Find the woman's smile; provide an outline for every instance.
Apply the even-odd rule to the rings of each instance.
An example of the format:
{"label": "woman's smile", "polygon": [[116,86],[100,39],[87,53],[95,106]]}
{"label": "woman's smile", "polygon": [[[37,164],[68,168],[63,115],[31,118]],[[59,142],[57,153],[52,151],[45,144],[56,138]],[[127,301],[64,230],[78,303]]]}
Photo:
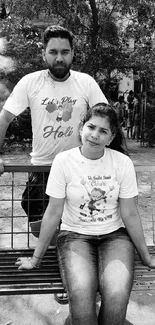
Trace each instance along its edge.
{"label": "woman's smile", "polygon": [[98,146],[100,144],[98,143],[97,143],[91,140],[87,140],[90,145],[93,146]]}

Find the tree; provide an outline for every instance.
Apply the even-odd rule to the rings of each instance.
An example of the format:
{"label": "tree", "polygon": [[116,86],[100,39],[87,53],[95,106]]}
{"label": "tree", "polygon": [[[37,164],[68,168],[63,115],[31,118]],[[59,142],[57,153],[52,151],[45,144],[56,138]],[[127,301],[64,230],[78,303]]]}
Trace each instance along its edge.
{"label": "tree", "polygon": [[[41,39],[42,31],[48,24],[61,24],[72,30],[75,35],[75,51],[74,68],[89,73],[99,81],[103,90],[109,99],[118,81],[113,76],[112,72],[116,70],[118,79],[119,72],[128,73],[132,68],[138,79],[147,81],[147,85],[154,88],[155,56],[152,46],[152,38],[155,22],[155,5],[153,0],[128,0],[45,0],[9,0],[7,2],[11,12],[10,17],[1,22],[1,36],[7,37],[8,43],[6,55],[10,56],[15,60],[17,68],[14,73],[7,73],[7,78],[15,83],[25,74],[40,69],[44,68],[41,53]],[[133,39],[135,43],[134,51],[129,48],[128,43],[129,39]]]}
{"label": "tree", "polygon": [[[12,34],[12,39],[9,44],[17,44],[16,49],[17,53],[13,53],[15,58],[17,57],[19,68],[20,60],[23,57],[22,64],[23,67],[23,60],[30,59],[28,48],[38,46],[37,39],[41,40],[40,35],[35,36],[32,32],[33,21],[40,20],[44,20],[43,28],[46,28],[46,18],[50,24],[61,23],[72,30],[75,35],[76,57],[74,64],[76,68],[94,75],[98,72],[102,72],[105,68],[109,71],[113,69],[117,69],[123,71],[128,67],[144,67],[144,61],[147,62],[146,69],[148,72],[148,55],[151,65],[154,60],[152,53],[148,53],[152,35],[154,29],[155,15],[155,6],[152,0],[146,2],[143,0],[130,0],[127,2],[124,0],[63,0],[30,0],[26,1],[22,0],[8,0],[11,10],[11,22],[9,19],[5,24],[5,34]],[[132,53],[126,46],[126,40],[132,37],[135,39],[136,48],[136,52]],[[31,29],[32,37],[22,33],[23,29],[27,29]],[[32,65],[29,69],[33,69],[33,60],[35,64],[39,61],[32,58]],[[24,43],[26,48],[23,47]],[[38,67],[40,67],[40,61]]]}

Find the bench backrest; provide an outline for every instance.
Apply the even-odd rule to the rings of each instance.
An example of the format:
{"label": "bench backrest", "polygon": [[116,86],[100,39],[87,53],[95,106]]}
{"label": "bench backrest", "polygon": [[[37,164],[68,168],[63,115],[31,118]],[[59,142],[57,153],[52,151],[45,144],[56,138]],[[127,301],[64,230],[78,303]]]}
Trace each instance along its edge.
{"label": "bench backrest", "polygon": [[[17,249],[22,248],[32,248],[36,246],[37,238],[32,235],[28,217],[25,213],[21,206],[21,202],[22,194],[25,188],[25,186],[31,172],[39,172],[44,173],[50,170],[50,166],[14,165],[6,165],[4,174],[0,178],[0,241],[0,248],[4,249],[5,248]],[[142,222],[147,243],[151,245],[151,244],[155,243],[155,166],[136,166],[136,170],[139,193],[138,202],[140,215],[142,216]],[[152,238],[150,243],[150,232]]]}

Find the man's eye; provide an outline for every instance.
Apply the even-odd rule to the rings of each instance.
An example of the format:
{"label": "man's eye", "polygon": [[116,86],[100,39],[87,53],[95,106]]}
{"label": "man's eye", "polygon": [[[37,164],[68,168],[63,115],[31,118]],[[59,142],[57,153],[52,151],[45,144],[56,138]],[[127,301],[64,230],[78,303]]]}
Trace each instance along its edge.
{"label": "man's eye", "polygon": [[55,55],[58,53],[55,51],[50,51],[50,54]]}
{"label": "man's eye", "polygon": [[62,55],[67,55],[69,52],[70,51],[62,51]]}

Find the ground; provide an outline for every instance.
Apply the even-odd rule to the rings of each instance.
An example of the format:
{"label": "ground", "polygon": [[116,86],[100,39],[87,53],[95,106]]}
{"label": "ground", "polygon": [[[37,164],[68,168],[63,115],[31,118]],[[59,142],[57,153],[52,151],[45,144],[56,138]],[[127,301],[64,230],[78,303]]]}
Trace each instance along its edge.
{"label": "ground", "polygon": [[[54,299],[54,295],[32,295],[28,296],[14,296],[0,297],[0,325],[65,325],[69,325],[68,316],[68,305],[63,306],[58,304]],[[125,325],[155,325],[155,294],[151,293],[140,293],[132,292],[128,308]],[[148,184],[148,172],[143,172],[140,187],[140,213],[141,215],[147,243],[152,244],[152,226],[150,210],[152,206],[150,199]],[[140,144],[135,141],[129,139],[127,142],[131,159],[133,160],[134,165],[149,166],[155,166],[154,157],[155,159],[155,148],[140,147]],[[20,150],[15,148],[12,150],[5,152],[5,164],[19,162],[17,163],[29,162],[29,157],[28,150]]]}

